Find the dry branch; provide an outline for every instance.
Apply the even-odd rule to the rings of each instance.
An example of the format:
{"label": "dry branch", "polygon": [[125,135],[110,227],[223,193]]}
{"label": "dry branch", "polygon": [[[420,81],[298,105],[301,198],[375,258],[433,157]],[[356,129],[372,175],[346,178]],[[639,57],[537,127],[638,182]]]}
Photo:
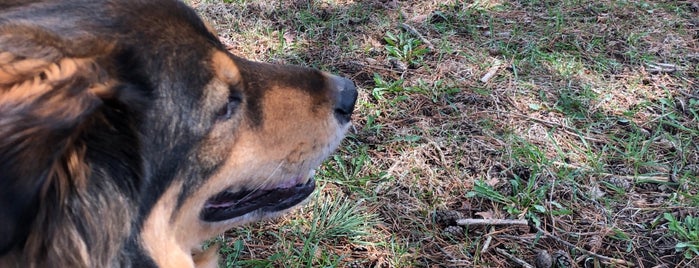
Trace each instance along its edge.
{"label": "dry branch", "polygon": [[514,256],[510,254],[506,251],[505,250],[500,248],[496,248],[495,250],[499,253],[503,255],[509,259],[515,262],[523,267],[528,268],[533,268],[535,267],[529,264],[525,261]]}
{"label": "dry branch", "polygon": [[489,70],[480,80],[481,82],[486,83],[496,74],[500,67],[502,63],[501,61],[496,59],[493,63]]}
{"label": "dry branch", "polygon": [[678,65],[663,63],[647,63],[646,65],[649,69],[647,70],[651,73],[672,73],[677,71],[680,69],[676,66]]}
{"label": "dry branch", "polygon": [[575,129],[561,124],[552,122],[545,120],[521,114],[515,113],[511,113],[512,115],[521,117],[530,120],[546,125],[550,127],[558,127],[562,128],[563,131],[569,134],[583,138],[590,141],[601,142],[606,142],[606,141],[599,139],[591,137],[588,137],[581,134]]}
{"label": "dry branch", "polygon": [[[615,177],[620,178],[626,180],[637,181],[635,182],[641,181],[663,183],[670,182],[670,175],[660,176],[638,175],[620,175],[602,172],[597,172],[597,174],[607,177]],[[595,171],[592,167],[576,165],[571,164],[558,161],[554,161],[553,164],[557,166],[562,167],[587,171]]]}
{"label": "dry branch", "polygon": [[365,64],[358,61],[350,61],[351,64],[360,65],[358,66],[375,69],[388,72],[400,73],[403,71],[400,71],[392,69],[384,68],[382,67]]}
{"label": "dry branch", "polygon": [[431,42],[428,40],[413,27],[405,23],[400,23],[400,26],[406,30],[407,31],[418,37],[424,44],[426,44],[430,51],[434,51],[435,49]]}
{"label": "dry branch", "polygon": [[489,248],[490,244],[492,241],[493,236],[491,235],[494,231],[494,229],[495,228],[491,227],[486,237],[486,241],[484,242],[483,247],[480,252],[483,254],[483,253],[487,252],[488,248]]}
{"label": "dry branch", "polygon": [[528,225],[528,224],[527,220],[517,220],[497,219],[460,219],[456,221],[458,225],[462,226],[481,225]]}

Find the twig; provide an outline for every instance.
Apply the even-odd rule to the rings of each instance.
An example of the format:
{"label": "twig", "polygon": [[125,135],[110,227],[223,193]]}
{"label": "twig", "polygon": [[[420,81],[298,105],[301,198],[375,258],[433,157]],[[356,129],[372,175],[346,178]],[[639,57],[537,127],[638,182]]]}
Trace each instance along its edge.
{"label": "twig", "polygon": [[499,253],[503,255],[509,259],[515,262],[523,267],[528,268],[534,268],[534,267],[523,260],[516,257],[510,254],[506,251],[505,250],[500,248],[496,248],[495,250]]}
{"label": "twig", "polygon": [[434,51],[435,49],[431,42],[424,37],[413,27],[405,23],[400,23],[399,25],[403,28],[419,38],[422,42],[426,44],[430,50],[430,51]]}
{"label": "twig", "polygon": [[499,239],[514,240],[519,240],[524,242],[528,242],[531,240],[538,239],[539,237],[534,234],[511,235],[506,234],[499,234],[495,236]]}
{"label": "twig", "polygon": [[678,70],[679,69],[676,65],[672,64],[662,63],[647,63],[646,65],[649,69],[648,71],[652,73],[672,73]]}
{"label": "twig", "polygon": [[356,61],[350,61],[351,64],[355,64],[360,66],[375,69],[390,72],[398,73],[402,73],[402,71],[395,70],[381,67],[364,64],[360,62]]}
{"label": "twig", "polygon": [[496,74],[500,67],[502,63],[500,60],[496,59],[488,71],[480,80],[481,82],[486,83]]}
{"label": "twig", "polygon": [[463,226],[480,225],[528,225],[528,224],[527,220],[517,220],[497,219],[459,219],[456,221],[457,225]]}
{"label": "twig", "polygon": [[[557,180],[553,179],[555,180],[552,180],[552,184],[549,195],[549,204],[554,204],[554,189],[556,188],[556,184]],[[556,217],[552,216],[554,215],[549,214],[551,223],[551,225],[555,231],[556,223]],[[546,172],[553,178],[557,177],[548,169],[545,169]]]}
{"label": "twig", "polygon": [[[638,181],[658,182],[662,183],[666,182],[670,182],[670,175],[664,176],[659,176],[637,175],[619,175],[608,173],[601,172],[597,172],[597,174],[607,177],[616,177],[627,180]],[[580,166],[562,162],[554,161],[553,164],[557,166],[560,166],[573,169],[579,169],[587,171],[594,171],[594,169],[590,167],[586,166]]]}
{"label": "twig", "polygon": [[587,140],[598,142],[606,142],[604,141],[596,138],[588,137],[578,133],[576,133],[576,129],[557,123],[552,122],[545,120],[532,117],[521,114],[516,113],[512,113],[512,115],[518,116],[546,125],[550,127],[552,127],[556,126],[562,128],[564,132],[569,133],[569,134],[579,136]]}
{"label": "twig", "polygon": [[490,234],[494,232],[494,227],[491,226],[488,233],[486,237],[486,241],[484,242],[483,247],[480,252],[482,253],[480,254],[486,253],[488,249],[490,244],[492,241],[493,236]]}
{"label": "twig", "polygon": [[640,181],[647,182],[653,182],[662,183],[671,182],[670,175],[666,176],[649,176],[635,175],[637,176],[629,175],[616,175],[603,173],[601,174],[612,176],[614,176],[626,179],[635,180],[636,182]]}
{"label": "twig", "polygon": [[452,255],[453,254],[447,251],[441,246],[436,243],[432,238],[426,238],[426,240],[427,240],[433,244],[435,244],[437,249],[443,254],[448,257],[451,261],[459,261],[460,259]]}
{"label": "twig", "polygon": [[699,97],[699,94],[693,94],[690,92],[684,92],[683,90],[679,90],[677,91],[686,97],[689,98],[695,98]]}
{"label": "twig", "polygon": [[546,231],[535,225],[532,225],[537,231],[542,233],[546,236],[551,238],[569,247],[574,248],[586,254],[591,255],[599,259],[620,265],[624,265],[628,267],[632,267],[636,266],[632,263],[621,259],[612,258],[592,252],[580,247],[578,247],[556,236],[552,235]]}

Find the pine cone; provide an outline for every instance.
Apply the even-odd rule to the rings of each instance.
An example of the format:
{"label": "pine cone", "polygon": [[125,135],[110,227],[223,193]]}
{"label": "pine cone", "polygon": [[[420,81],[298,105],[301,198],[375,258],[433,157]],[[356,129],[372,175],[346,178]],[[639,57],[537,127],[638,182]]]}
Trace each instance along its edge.
{"label": "pine cone", "polygon": [[446,237],[457,238],[462,238],[464,235],[463,228],[460,226],[448,226],[442,230],[442,235]]}
{"label": "pine cone", "polygon": [[571,257],[565,251],[561,250],[556,250],[553,254],[554,263],[554,267],[557,268],[569,268],[573,267]]}
{"label": "pine cone", "polygon": [[439,210],[434,212],[434,220],[436,224],[443,227],[450,226],[457,226],[456,221],[459,219],[463,218],[463,216],[460,212],[452,210]]}

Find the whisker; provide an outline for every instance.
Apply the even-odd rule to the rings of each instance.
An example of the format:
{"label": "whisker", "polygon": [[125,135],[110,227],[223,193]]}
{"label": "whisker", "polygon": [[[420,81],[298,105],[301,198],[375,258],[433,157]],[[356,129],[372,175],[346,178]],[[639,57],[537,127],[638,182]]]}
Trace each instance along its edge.
{"label": "whisker", "polygon": [[285,164],[285,160],[283,161],[281,161],[268,177],[261,183],[259,184],[257,189],[259,189],[266,185],[271,181],[273,177],[280,169],[283,164]]}
{"label": "whisker", "polygon": [[264,181],[257,185],[256,188],[252,189],[245,197],[242,198],[245,198],[251,195],[256,191],[259,190],[265,186],[271,181],[274,176],[285,162],[286,161],[281,161],[277,166]]}

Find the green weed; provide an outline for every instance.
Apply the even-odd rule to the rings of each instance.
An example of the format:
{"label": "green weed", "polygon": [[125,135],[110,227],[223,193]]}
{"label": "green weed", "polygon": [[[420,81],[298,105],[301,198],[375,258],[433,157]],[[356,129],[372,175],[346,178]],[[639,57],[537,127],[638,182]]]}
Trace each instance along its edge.
{"label": "green weed", "polygon": [[431,83],[427,82],[423,80],[418,80],[418,85],[410,87],[410,91],[422,94],[430,98],[433,103],[439,103],[448,102],[458,93],[462,91],[460,88],[453,85],[443,80],[438,80]]}
{"label": "green weed", "polygon": [[523,217],[534,222],[535,224],[540,225],[540,215],[548,211],[545,205],[547,187],[537,187],[533,178],[529,180],[523,185],[521,179],[512,179],[510,182],[512,189],[512,196],[506,196],[495,190],[491,186],[480,180],[476,181],[472,191],[467,194],[467,197],[473,197],[477,196],[491,200],[502,205],[504,210],[509,214],[517,218]]}
{"label": "green weed", "polygon": [[[324,166],[324,168],[320,170],[320,180],[331,182],[346,188],[347,191],[351,192],[366,193],[365,186],[372,181],[377,181],[386,177],[386,172],[380,172],[377,174],[367,173],[364,171],[370,168],[371,160],[368,154],[368,149],[365,145],[352,150],[351,155],[354,156],[350,158],[342,156],[338,154],[333,155],[332,161]],[[352,146],[347,146],[351,148]]]}
{"label": "green weed", "polygon": [[663,217],[669,222],[668,227],[671,233],[677,237],[679,241],[675,246],[677,252],[682,252],[686,259],[691,259],[696,256],[699,256],[699,218],[688,215],[682,220],[678,220],[670,213],[664,213]]}
{"label": "green weed", "polygon": [[386,43],[385,48],[389,55],[407,64],[411,67],[414,68],[420,65],[424,57],[430,50],[422,43],[419,38],[412,37],[409,33],[402,32],[395,34],[391,32],[386,32],[384,39]]}
{"label": "green weed", "polygon": [[[385,100],[384,95],[387,93],[400,93],[405,91],[405,88],[403,86],[404,80],[400,79],[395,81],[386,81],[382,76],[375,72],[373,78],[375,85],[371,93],[375,100]],[[394,104],[397,102],[406,98],[405,96],[399,100],[394,99],[390,102]]]}

